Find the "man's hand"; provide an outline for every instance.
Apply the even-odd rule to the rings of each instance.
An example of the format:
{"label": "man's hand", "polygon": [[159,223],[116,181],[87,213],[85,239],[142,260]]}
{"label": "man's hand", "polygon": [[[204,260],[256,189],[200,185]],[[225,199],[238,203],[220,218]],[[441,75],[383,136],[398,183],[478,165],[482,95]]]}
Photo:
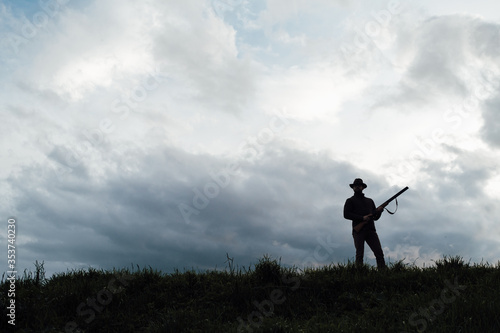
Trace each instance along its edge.
{"label": "man's hand", "polygon": [[373,214],[371,214],[363,216],[363,221],[367,222],[371,220],[373,218]]}

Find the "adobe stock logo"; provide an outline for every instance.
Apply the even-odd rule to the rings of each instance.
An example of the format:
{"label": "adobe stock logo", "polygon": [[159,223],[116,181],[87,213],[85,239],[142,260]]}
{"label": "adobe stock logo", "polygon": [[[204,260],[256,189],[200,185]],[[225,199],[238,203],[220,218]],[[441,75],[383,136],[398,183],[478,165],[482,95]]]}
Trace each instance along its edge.
{"label": "adobe stock logo", "polygon": [[460,133],[460,128],[467,120],[472,115],[480,112],[481,103],[494,96],[500,86],[500,82],[494,72],[486,70],[477,77],[477,84],[472,90],[469,96],[463,100],[461,104],[454,105],[448,109],[443,113],[442,118],[446,126],[432,128],[428,138],[416,138],[414,142],[417,148],[411,151],[405,160],[397,166],[397,170],[389,172],[389,176],[392,182],[398,183],[406,181],[410,177],[414,176],[419,169],[419,163],[424,160],[435,156],[440,153],[440,147],[445,147],[447,138],[448,140],[454,132]]}
{"label": "adobe stock logo", "polygon": [[215,0],[213,3],[213,7],[214,11],[219,17],[224,18],[226,12],[232,12],[243,5],[243,0]]}
{"label": "adobe stock logo", "polygon": [[[252,333],[260,327],[264,322],[264,318],[274,316],[275,307],[284,303],[287,299],[286,290],[295,291],[299,288],[303,280],[307,279],[306,275],[300,276],[292,276],[287,272],[283,272],[281,276],[281,281],[285,286],[273,289],[269,294],[268,298],[259,302],[255,300],[252,303],[256,309],[243,318],[240,315],[237,319],[239,325],[237,329],[237,333],[242,333],[247,332]],[[332,234],[325,237],[317,237],[318,245],[302,261],[300,267],[309,267],[313,266],[319,262],[323,262],[329,259],[334,252],[341,244],[336,243]]]}
{"label": "adobe stock logo", "polygon": [[[129,286],[130,281],[134,279],[134,276],[129,274],[122,274],[114,276],[109,282],[108,285],[104,287],[93,297],[87,298],[85,302],[81,302],[76,309],[77,314],[79,317],[79,321],[83,320],[83,324],[87,325],[93,322],[96,318],[98,314],[102,313],[105,309],[113,300],[113,295],[117,295],[125,290],[125,287]],[[76,321],[68,321],[65,326],[65,332],[68,333],[83,332]]]}
{"label": "adobe stock logo", "polygon": [[88,129],[84,129],[81,133],[82,140],[76,143],[74,147],[64,147],[64,157],[62,162],[55,161],[51,161],[51,165],[59,181],[63,182],[67,175],[73,172],[73,170],[82,164],[84,160],[91,157],[94,150],[104,147],[108,136],[116,130],[117,124],[126,120],[132,112],[140,113],[139,105],[145,101],[151,93],[160,87],[165,80],[167,75],[161,71],[161,67],[157,66],[153,72],[148,73],[138,85],[129,90],[127,94],[114,100],[109,107],[109,112],[102,117],[97,123],[95,127]]}
{"label": "adobe stock logo", "polygon": [[[417,311],[412,313],[409,318],[409,324],[417,329],[418,332],[424,332],[428,328],[428,324],[433,322],[437,317],[445,311],[450,304],[454,302],[467,287],[467,286],[458,284],[458,279],[456,276],[453,285],[449,280],[445,280],[446,287],[442,289],[439,297],[431,301],[427,308],[421,308]],[[400,333],[406,333],[405,331]]]}
{"label": "adobe stock logo", "polygon": [[19,56],[20,46],[27,44],[37,36],[40,30],[44,29],[49,24],[50,20],[55,18],[58,14],[64,10],[66,4],[71,0],[39,0],[38,2],[41,9],[32,16],[32,20],[24,19],[24,23],[20,30],[20,34],[12,33],[7,33],[6,38],[10,44],[12,51]]}
{"label": "adobe stock logo", "polygon": [[182,216],[185,223],[190,224],[192,215],[199,215],[201,211],[207,208],[211,201],[221,193],[221,189],[226,188],[230,183],[232,178],[236,176],[241,166],[241,161],[251,161],[258,157],[265,145],[269,144],[275,139],[276,135],[280,133],[285,129],[289,122],[286,115],[282,111],[272,117],[267,127],[260,130],[256,137],[249,137],[240,144],[237,150],[238,159],[229,163],[221,170],[217,172],[209,174],[211,179],[201,189],[197,187],[193,188],[194,195],[192,201],[192,206],[183,202],[178,204],[179,211]]}
{"label": "adobe stock logo", "polygon": [[349,71],[354,69],[359,65],[358,61],[367,61],[371,56],[369,50],[371,45],[378,49],[376,42],[376,38],[389,28],[394,17],[402,12],[404,6],[397,0],[392,0],[387,3],[386,9],[382,9],[377,11],[372,11],[370,15],[372,19],[365,23],[362,29],[359,27],[354,27],[354,37],[350,43],[342,43],[340,50],[343,56],[346,67]]}

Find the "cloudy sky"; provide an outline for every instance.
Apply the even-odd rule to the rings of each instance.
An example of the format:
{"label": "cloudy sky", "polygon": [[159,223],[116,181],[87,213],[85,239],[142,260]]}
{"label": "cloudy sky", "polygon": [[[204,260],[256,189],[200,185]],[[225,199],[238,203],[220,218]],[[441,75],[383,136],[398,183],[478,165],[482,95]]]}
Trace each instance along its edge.
{"label": "cloudy sky", "polygon": [[[0,0],[0,136],[2,243],[7,243],[7,218],[17,218],[17,270],[33,269],[35,260],[44,261],[48,275],[73,269],[148,266],[168,271],[175,269],[224,269],[227,253],[239,267],[254,264],[265,254],[297,267],[342,263],[355,259],[350,222],[342,217],[343,202],[353,194],[348,185],[359,176],[369,185],[365,192],[377,205],[407,185],[410,189],[400,199],[396,215],[384,214],[376,225],[387,260],[429,265],[444,255],[461,256],[468,261],[497,263],[500,258],[499,224],[500,174],[497,167],[500,155],[500,6],[490,1],[474,1],[225,0],[145,1],[107,0],[58,0],[28,1]],[[374,264],[373,253],[366,249],[367,262]]]}

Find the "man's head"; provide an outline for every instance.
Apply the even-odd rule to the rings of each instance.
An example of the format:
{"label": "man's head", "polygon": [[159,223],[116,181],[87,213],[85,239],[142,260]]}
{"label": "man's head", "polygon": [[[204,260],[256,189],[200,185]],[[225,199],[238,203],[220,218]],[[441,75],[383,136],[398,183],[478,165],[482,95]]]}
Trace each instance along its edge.
{"label": "man's head", "polygon": [[354,191],[355,192],[362,192],[364,188],[368,187],[367,186],[363,181],[361,178],[356,178],[353,183],[349,185]]}

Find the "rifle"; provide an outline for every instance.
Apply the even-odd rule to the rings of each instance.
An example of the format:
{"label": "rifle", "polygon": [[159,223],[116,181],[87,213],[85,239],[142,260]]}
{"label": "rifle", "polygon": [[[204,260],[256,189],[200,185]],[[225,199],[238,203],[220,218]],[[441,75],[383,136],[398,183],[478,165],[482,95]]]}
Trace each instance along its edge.
{"label": "rifle", "polygon": [[[397,198],[400,195],[407,190],[408,190],[408,187],[406,187],[400,191],[393,196],[378,207],[372,212],[372,216],[378,212],[382,212],[387,205],[393,200]],[[371,220],[367,221],[364,221],[358,224],[354,227],[354,231],[359,232],[367,223],[371,221]],[[393,214],[396,212],[391,212],[386,209],[389,213]],[[396,202],[397,204],[397,199]]]}

